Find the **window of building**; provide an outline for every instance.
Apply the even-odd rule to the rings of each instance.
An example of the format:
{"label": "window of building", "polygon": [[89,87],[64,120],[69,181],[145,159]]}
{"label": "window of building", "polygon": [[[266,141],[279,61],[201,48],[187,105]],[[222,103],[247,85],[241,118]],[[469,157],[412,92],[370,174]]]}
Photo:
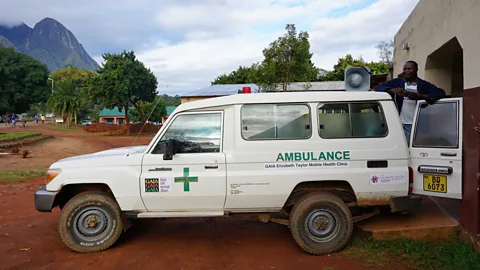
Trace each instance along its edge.
{"label": "window of building", "polygon": [[203,153],[220,152],[221,139],[222,115],[221,113],[201,113],[197,114],[186,114],[180,115],[174,119],[173,123],[169,127],[155,147],[152,153],[155,154],[164,154],[166,149],[166,142],[170,139],[174,139],[178,142],[179,146],[175,153]]}
{"label": "window of building", "polygon": [[413,147],[436,148],[459,148],[459,123],[458,106],[457,102],[440,102],[433,105],[429,105],[423,108],[420,108],[413,141]]}
{"label": "window of building", "polygon": [[242,133],[242,137],[247,140],[261,140],[284,139],[303,139],[311,137],[311,130],[310,109],[307,105],[301,104],[287,104],[283,105],[271,104],[257,104],[253,105],[244,105],[241,111]]}
{"label": "window of building", "polygon": [[386,136],[388,132],[386,122],[380,105],[375,102],[364,102],[360,103],[337,103],[325,104],[321,106],[318,111],[319,119],[319,133],[321,137],[326,139],[343,138],[357,138],[378,137],[382,137]]}

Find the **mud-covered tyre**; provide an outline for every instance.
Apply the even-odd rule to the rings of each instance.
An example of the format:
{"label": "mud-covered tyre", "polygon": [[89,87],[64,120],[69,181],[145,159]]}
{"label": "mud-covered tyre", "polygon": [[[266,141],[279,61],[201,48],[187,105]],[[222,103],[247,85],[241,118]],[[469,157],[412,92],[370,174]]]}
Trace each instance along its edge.
{"label": "mud-covered tyre", "polygon": [[305,251],[314,255],[321,255],[335,252],[343,248],[348,242],[352,234],[353,228],[353,219],[350,210],[340,198],[330,193],[318,192],[320,193],[310,193],[305,195],[297,201],[292,210],[289,220],[289,225],[291,233],[296,243]]}
{"label": "mud-covered tyre", "polygon": [[122,233],[123,227],[121,216],[121,212],[117,203],[105,193],[97,192],[81,193],[69,200],[62,210],[58,227],[59,233],[62,240],[67,247],[76,252],[83,253],[87,253],[103,251],[111,246],[115,243]]}

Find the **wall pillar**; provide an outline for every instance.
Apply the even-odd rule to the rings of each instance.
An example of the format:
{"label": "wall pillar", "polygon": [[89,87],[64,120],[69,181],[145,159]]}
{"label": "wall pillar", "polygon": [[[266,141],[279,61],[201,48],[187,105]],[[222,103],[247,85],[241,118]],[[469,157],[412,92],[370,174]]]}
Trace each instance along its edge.
{"label": "wall pillar", "polygon": [[480,131],[480,105],[480,87],[465,90],[463,94],[463,141],[463,198],[461,204],[460,224],[471,236],[476,237],[480,232],[480,209],[479,204],[480,194],[479,190],[480,186],[480,151],[479,147]]}

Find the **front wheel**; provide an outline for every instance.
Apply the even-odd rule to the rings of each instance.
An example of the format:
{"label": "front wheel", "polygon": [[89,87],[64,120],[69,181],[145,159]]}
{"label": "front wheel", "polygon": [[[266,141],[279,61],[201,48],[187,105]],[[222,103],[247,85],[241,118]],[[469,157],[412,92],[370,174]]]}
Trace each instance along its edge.
{"label": "front wheel", "polygon": [[123,225],[118,204],[110,197],[104,193],[92,192],[78,194],[74,197],[66,204],[62,210],[58,229],[62,240],[67,247],[74,251],[82,253],[98,252],[106,249],[115,243],[122,233]]}
{"label": "front wheel", "polygon": [[353,229],[353,219],[350,210],[340,198],[330,193],[309,193],[299,199],[292,209],[289,223],[292,236],[298,245],[305,251],[314,255],[320,255],[335,252],[339,250],[345,246],[351,237]]}

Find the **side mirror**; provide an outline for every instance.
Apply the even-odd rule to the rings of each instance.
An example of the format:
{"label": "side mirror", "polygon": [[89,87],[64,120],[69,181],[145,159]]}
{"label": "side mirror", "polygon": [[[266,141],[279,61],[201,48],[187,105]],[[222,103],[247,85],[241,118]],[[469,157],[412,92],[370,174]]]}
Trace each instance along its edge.
{"label": "side mirror", "polygon": [[176,140],[172,139],[169,139],[166,144],[166,151],[164,155],[163,154],[163,159],[166,160],[171,160],[173,159],[173,155],[175,155],[176,145],[177,144]]}

